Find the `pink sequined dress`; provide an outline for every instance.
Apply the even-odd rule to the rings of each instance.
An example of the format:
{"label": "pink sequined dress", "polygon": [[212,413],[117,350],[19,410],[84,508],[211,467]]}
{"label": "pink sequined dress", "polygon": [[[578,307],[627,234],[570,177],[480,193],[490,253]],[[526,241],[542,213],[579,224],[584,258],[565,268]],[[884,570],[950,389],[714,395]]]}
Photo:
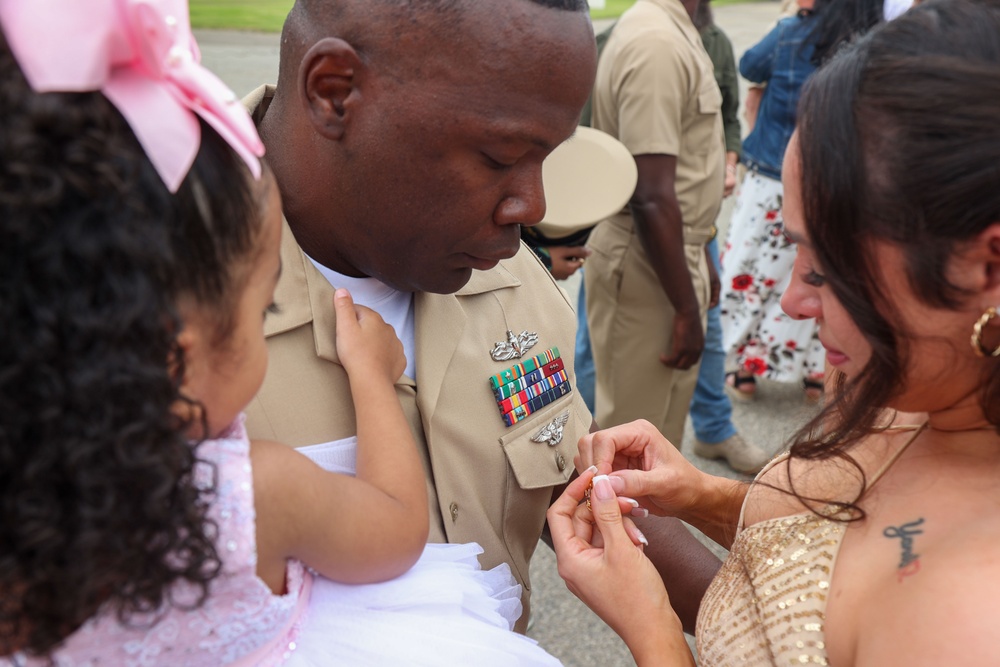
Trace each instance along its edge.
{"label": "pink sequined dress", "polygon": [[[276,596],[256,575],[255,515],[248,439],[240,419],[224,438],[204,442],[198,449],[199,458],[216,466],[218,493],[209,514],[219,525],[218,550],[223,562],[223,573],[212,582],[210,598],[196,610],[170,609],[153,625],[150,618],[136,618],[130,627],[121,626],[111,613],[98,615],[70,637],[52,657],[57,667],[193,667],[248,666],[325,667],[336,665],[466,665],[505,667],[512,665],[560,665],[558,661],[538,647],[534,641],[510,631],[521,612],[520,588],[505,565],[486,572],[481,570],[476,556],[483,551],[478,545],[428,545],[417,564],[409,572],[389,582],[366,585],[344,585],[316,575],[298,561],[288,561],[285,594]],[[48,663],[19,656],[0,659],[0,666],[31,667]],[[193,600],[194,590],[179,585],[172,593],[178,602]],[[211,470],[206,464],[198,473],[210,480]]]}

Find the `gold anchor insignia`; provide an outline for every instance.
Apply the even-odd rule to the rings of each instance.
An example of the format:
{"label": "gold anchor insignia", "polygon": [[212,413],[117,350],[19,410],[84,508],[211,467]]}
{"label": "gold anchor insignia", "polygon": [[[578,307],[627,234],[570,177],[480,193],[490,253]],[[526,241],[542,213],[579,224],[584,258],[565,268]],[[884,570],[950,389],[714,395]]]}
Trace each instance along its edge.
{"label": "gold anchor insignia", "polygon": [[560,443],[563,438],[564,425],[568,422],[569,414],[568,412],[555,418],[533,437],[531,439],[533,442],[546,443],[550,446],[554,446]]}
{"label": "gold anchor insignia", "polygon": [[496,342],[490,356],[496,361],[505,361],[516,358],[522,357],[525,352],[535,346],[538,341],[538,334],[534,332],[523,331],[519,334],[515,335],[512,330],[507,330],[507,341]]}

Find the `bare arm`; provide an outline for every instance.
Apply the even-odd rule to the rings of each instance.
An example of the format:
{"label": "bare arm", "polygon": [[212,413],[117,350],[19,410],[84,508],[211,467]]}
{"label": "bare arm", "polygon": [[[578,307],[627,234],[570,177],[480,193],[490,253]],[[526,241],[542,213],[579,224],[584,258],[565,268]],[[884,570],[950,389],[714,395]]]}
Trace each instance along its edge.
{"label": "bare arm", "polygon": [[339,289],[336,296],[338,353],[349,375],[358,424],[357,477],[327,472],[296,451],[276,443],[256,442],[252,445],[258,533],[258,573],[273,587],[286,558],[298,558],[329,578],[348,583],[366,583],[392,578],[408,570],[421,554],[428,534],[427,498],[423,469],[412,435],[393,387],[405,365],[402,348],[394,333],[373,311],[354,305],[346,291]]}
{"label": "bare arm", "polygon": [[686,370],[698,362],[704,345],[704,333],[702,329],[699,304],[693,287],[684,252],[683,221],[675,190],[677,156],[661,154],[637,155],[638,179],[636,189],[630,204],[637,231],[662,286],[675,311],[672,348],[660,357],[663,364]]}

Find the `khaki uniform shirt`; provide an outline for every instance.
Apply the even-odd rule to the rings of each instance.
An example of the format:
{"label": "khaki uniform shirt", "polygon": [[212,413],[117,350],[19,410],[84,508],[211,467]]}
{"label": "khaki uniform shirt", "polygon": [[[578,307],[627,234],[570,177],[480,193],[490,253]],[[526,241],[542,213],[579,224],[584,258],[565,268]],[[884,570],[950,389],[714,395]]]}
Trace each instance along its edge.
{"label": "khaki uniform shirt", "polygon": [[[573,362],[576,320],[571,304],[529,248],[523,245],[517,255],[489,271],[474,271],[470,281],[454,295],[415,293],[415,330],[416,380],[403,376],[395,387],[423,459],[430,499],[430,542],[479,543],[486,552],[479,558],[485,570],[506,562],[523,588],[524,613],[516,626],[522,633],[528,621],[528,564],[539,539],[554,486],[565,483],[571,474],[578,439],[588,432],[593,420],[578,392],[572,391],[512,426],[506,427],[488,378],[556,346],[574,385]],[[274,298],[281,312],[267,317],[265,325],[270,363],[263,386],[247,410],[247,427],[251,438],[268,439],[299,447],[329,442],[357,435],[348,378],[336,355],[333,288],[299,248],[286,222],[281,243],[282,274]],[[519,359],[496,362],[489,355],[497,341],[505,341],[507,330],[537,332],[539,342]],[[561,441],[555,446],[532,440],[547,424],[568,414]],[[274,91],[260,88],[244,101],[259,122],[261,102]]]}
{"label": "khaki uniform shirt", "polygon": [[724,180],[724,136],[720,111],[722,100],[712,65],[697,31],[679,0],[638,0],[619,20],[600,58],[595,82],[593,126],[619,139],[633,155],[662,154],[677,156],[675,189],[684,224],[685,242],[693,245],[709,241],[721,203]]}

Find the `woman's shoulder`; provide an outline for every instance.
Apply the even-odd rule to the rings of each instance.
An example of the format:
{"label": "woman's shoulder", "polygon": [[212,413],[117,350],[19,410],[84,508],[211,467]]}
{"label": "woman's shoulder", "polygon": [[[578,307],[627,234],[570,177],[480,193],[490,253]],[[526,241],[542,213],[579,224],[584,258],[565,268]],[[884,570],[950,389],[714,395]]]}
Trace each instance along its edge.
{"label": "woman's shoulder", "polygon": [[857,613],[856,665],[891,664],[922,665],[959,664],[1000,664],[1000,645],[993,638],[998,619],[995,602],[1000,596],[1000,519],[987,518],[978,526],[970,524],[950,533],[949,539],[937,541],[920,549],[919,570],[910,576],[886,578]]}
{"label": "woman's shoulder", "polygon": [[900,414],[895,417],[892,425],[882,431],[866,436],[841,455],[823,459],[805,459],[784,454],[777,458],[757,476],[744,501],[742,528],[764,520],[825,509],[831,504],[856,502],[871,485],[884,471],[885,464],[905,449],[921,427],[921,417]]}

